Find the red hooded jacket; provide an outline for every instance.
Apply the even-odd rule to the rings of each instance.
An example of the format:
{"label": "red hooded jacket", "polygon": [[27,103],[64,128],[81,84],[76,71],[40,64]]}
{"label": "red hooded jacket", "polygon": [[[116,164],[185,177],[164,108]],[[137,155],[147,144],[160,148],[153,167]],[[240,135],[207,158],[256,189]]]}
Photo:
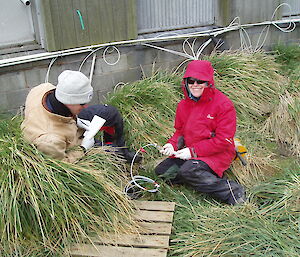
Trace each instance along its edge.
{"label": "red hooded jacket", "polygon": [[214,87],[214,82],[213,75],[214,71],[210,62],[201,60],[196,60],[189,63],[183,78],[191,77],[209,82],[209,87],[205,88],[199,100],[195,101],[189,98],[183,81],[182,87],[185,97],[177,106],[175,121],[175,134],[167,141],[173,145],[175,152],[178,148],[178,140],[182,135],[184,138],[185,146],[189,148],[193,159],[202,160],[221,178],[225,170],[228,169],[235,156],[234,136],[236,129],[236,112],[233,104],[228,97]]}

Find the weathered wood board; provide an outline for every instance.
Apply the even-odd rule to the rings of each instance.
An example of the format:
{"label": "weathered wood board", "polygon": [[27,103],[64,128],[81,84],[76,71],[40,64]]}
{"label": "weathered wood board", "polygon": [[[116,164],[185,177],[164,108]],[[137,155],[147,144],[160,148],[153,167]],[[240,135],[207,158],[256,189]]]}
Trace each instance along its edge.
{"label": "weathered wood board", "polygon": [[107,238],[103,238],[95,237],[91,239],[93,243],[87,244],[76,244],[71,249],[71,256],[74,257],[130,257],[134,256],[151,257],[166,257],[169,245],[169,239],[172,229],[173,213],[175,209],[175,203],[171,202],[155,201],[134,201],[136,208],[136,212],[134,213],[134,217],[140,226],[139,234],[122,235],[114,236]]}

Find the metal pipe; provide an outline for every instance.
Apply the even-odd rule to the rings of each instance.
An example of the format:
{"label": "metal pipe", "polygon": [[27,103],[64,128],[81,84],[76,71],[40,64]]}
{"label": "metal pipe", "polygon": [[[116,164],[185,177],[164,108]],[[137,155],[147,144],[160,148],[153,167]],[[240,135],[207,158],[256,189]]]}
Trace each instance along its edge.
{"label": "metal pipe", "polygon": [[89,80],[90,78],[90,83],[92,83],[92,81],[94,70],[96,59],[97,54],[95,53],[94,52],[93,56],[91,68],[90,72],[90,76]]}
{"label": "metal pipe", "polygon": [[89,46],[70,49],[61,51],[53,52],[49,52],[18,57],[6,59],[0,61],[0,68],[3,67],[25,63],[37,61],[70,55],[83,53],[91,51],[96,48],[102,47],[122,45],[140,45],[143,43],[160,42],[172,40],[178,40],[193,37],[200,37],[215,36],[231,31],[237,30],[243,28],[247,28],[255,26],[267,25],[282,24],[289,23],[293,22],[296,23],[300,22],[300,19],[291,19],[287,20],[268,21],[257,23],[252,24],[236,25],[228,27],[209,30],[189,34],[185,34],[173,36],[161,37],[145,39],[141,39],[121,41],[101,44],[93,45]]}

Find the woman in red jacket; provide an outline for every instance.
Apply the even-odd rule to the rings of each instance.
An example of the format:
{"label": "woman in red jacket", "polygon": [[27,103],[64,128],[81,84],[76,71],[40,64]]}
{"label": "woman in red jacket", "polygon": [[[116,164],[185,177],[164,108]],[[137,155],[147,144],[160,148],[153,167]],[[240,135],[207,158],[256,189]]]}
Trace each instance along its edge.
{"label": "woman in red jacket", "polygon": [[202,60],[196,60],[189,63],[183,78],[183,85],[184,99],[180,101],[177,107],[175,121],[175,133],[162,148],[161,153],[170,157],[158,165],[155,170],[156,174],[168,180],[172,183],[184,183],[189,185],[199,192],[208,193],[214,197],[226,203],[234,205],[245,201],[245,193],[243,187],[234,181],[229,181],[223,177],[224,170],[228,169],[236,154],[234,142],[233,138],[236,130],[236,112],[233,104],[230,99],[214,87],[214,81],[213,77],[214,71],[210,62]]}

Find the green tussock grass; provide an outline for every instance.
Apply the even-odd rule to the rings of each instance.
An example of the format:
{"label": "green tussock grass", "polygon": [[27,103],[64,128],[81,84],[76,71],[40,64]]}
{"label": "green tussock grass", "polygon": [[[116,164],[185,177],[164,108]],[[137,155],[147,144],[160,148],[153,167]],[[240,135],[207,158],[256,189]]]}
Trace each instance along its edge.
{"label": "green tussock grass", "polygon": [[267,55],[262,52],[233,52],[232,51],[212,54],[208,59],[211,61],[216,72],[215,77],[217,87],[226,94],[228,95],[235,105],[237,112],[239,123],[245,123],[254,122],[259,124],[265,120],[279,102],[279,96],[284,93],[287,86],[286,79],[278,72],[279,66],[272,55]]}
{"label": "green tussock grass", "polygon": [[[299,144],[299,88],[296,83],[297,79],[291,79],[292,73],[284,73],[277,54],[269,55],[262,52],[229,52],[215,53],[205,58],[212,62],[216,72],[216,87],[229,96],[237,108],[238,122],[237,136],[248,149],[246,168],[236,161],[226,173],[231,178],[237,180],[246,187],[248,199],[246,204],[239,206],[229,206],[197,192],[185,186],[169,186],[154,174],[154,167],[165,158],[154,148],[147,148],[141,165],[135,165],[134,172],[154,179],[161,185],[157,194],[143,193],[143,200],[155,200],[174,201],[176,205],[169,251],[167,256],[300,256],[299,229],[300,200],[299,185],[300,167],[298,158]],[[77,163],[71,165],[45,157],[33,147],[22,140],[19,129],[19,120],[5,120],[0,123],[0,147],[3,171],[0,176],[0,204],[5,207],[0,209],[0,227],[2,236],[0,250],[1,255],[30,256],[54,256],[58,253],[62,255],[71,241],[81,241],[90,234],[100,234],[111,231],[119,233],[136,229],[131,219],[132,206],[121,191],[126,179],[124,164],[114,155],[102,149],[96,149]],[[106,103],[116,106],[123,115],[127,145],[136,150],[149,143],[157,143],[163,145],[172,134],[176,107],[182,96],[180,83],[183,74],[158,72],[148,78],[116,88],[114,92],[108,95]],[[286,156],[279,155],[278,148],[283,144],[288,149]]]}
{"label": "green tussock grass", "polygon": [[289,181],[285,180],[275,180],[271,182],[259,185],[253,189],[250,202],[241,207],[229,207],[225,208],[217,204],[212,203],[209,207],[202,204],[195,205],[192,209],[185,210],[185,213],[190,212],[182,219],[187,219],[186,223],[189,227],[189,229],[179,231],[172,241],[173,256],[277,256],[299,256],[300,248],[298,243],[299,237],[299,201],[300,197],[299,172],[290,176]]}
{"label": "green tussock grass", "polygon": [[33,256],[37,255],[46,256],[66,256],[66,248],[72,242],[81,242],[88,239],[92,234],[102,235],[109,232],[118,233],[134,229],[132,218],[132,206],[121,190],[121,186],[124,180],[124,165],[114,154],[107,152],[100,148],[91,153],[86,157],[73,164],[67,163],[49,158],[43,155],[34,147],[23,140],[20,130],[20,122],[17,118],[12,120],[1,120],[0,125],[0,146],[1,162],[0,185],[0,223],[1,239],[0,250],[1,256]]}
{"label": "green tussock grass", "polygon": [[281,96],[279,104],[274,111],[267,120],[264,128],[265,132],[270,134],[274,137],[276,141],[283,149],[286,152],[285,155],[293,154],[294,155],[300,157],[300,92],[293,94],[293,95],[287,92]]}
{"label": "green tussock grass", "polygon": [[124,120],[126,137],[128,145],[134,149],[138,149],[142,146],[149,143],[157,143],[162,144],[169,138],[173,131],[173,122],[175,115],[176,104],[179,102],[182,94],[181,93],[180,84],[181,80],[179,76],[175,74],[166,73],[162,72],[158,72],[149,78],[119,87],[113,93],[108,95],[106,103],[110,104],[118,108],[122,115]]}
{"label": "green tussock grass", "polygon": [[279,45],[274,47],[274,54],[276,62],[277,63],[279,64],[280,68],[279,72],[286,76],[287,80],[288,78],[289,87],[287,88],[288,92],[293,94],[299,92],[300,82],[300,49],[299,45]]}

